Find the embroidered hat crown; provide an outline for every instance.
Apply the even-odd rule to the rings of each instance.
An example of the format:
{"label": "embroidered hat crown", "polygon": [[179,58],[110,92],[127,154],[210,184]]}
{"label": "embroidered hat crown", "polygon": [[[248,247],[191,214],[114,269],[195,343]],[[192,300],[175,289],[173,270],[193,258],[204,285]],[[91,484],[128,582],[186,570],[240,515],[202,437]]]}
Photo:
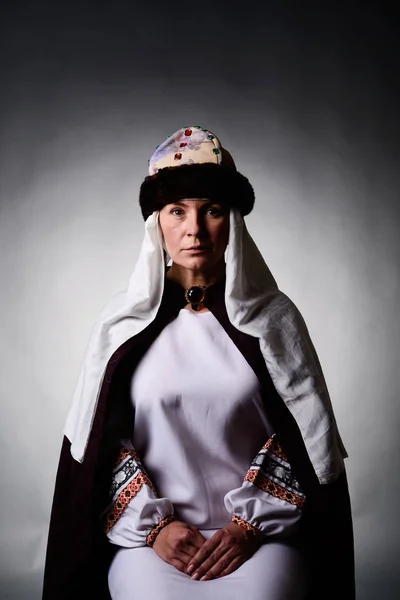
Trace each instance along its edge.
{"label": "embroidered hat crown", "polygon": [[166,138],[155,150],[148,162],[149,168],[149,174],[141,185],[139,201],[143,216],[145,220],[156,210],[161,210],[165,205],[185,199],[196,198],[206,198],[225,205],[238,208],[243,216],[251,212],[254,204],[254,191],[247,178],[240,174],[237,170],[233,159],[229,152],[223,147],[217,136],[208,129],[196,126],[182,128]]}
{"label": "embroidered hat crown", "polygon": [[222,148],[220,141],[212,132],[199,126],[182,127],[173,134],[168,136],[165,141],[158,146],[149,161],[149,176],[154,175],[161,169],[168,167],[175,167],[185,165],[210,163],[218,165],[229,161],[231,166],[235,168],[233,160],[227,151]]}

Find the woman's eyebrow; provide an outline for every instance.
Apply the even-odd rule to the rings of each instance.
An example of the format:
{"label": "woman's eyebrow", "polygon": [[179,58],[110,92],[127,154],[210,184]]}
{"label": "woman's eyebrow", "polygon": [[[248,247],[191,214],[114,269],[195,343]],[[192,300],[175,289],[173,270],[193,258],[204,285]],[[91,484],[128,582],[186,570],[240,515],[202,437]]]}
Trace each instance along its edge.
{"label": "woman's eyebrow", "polygon": [[[185,206],[190,206],[190,204],[191,200],[178,200],[173,202],[170,204]],[[205,206],[211,206],[209,205],[219,204],[218,202],[210,200],[205,200],[201,207],[201,208]]]}

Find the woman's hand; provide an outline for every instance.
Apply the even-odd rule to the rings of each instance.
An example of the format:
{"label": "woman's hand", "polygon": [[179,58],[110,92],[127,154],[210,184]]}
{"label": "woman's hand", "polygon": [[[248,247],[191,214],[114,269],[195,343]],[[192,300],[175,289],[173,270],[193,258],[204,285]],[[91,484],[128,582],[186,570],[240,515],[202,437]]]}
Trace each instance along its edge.
{"label": "woman's hand", "polygon": [[153,547],[158,556],[166,562],[170,564],[180,571],[186,573],[187,565],[196,554],[203,544],[206,541],[197,528],[181,521],[174,521],[161,529],[156,538]]}
{"label": "woman's hand", "polygon": [[252,556],[261,544],[258,538],[235,523],[231,522],[225,527],[214,534],[209,540],[205,541],[192,560],[187,568],[186,573],[192,576],[192,579],[205,580],[222,577],[231,573]]}

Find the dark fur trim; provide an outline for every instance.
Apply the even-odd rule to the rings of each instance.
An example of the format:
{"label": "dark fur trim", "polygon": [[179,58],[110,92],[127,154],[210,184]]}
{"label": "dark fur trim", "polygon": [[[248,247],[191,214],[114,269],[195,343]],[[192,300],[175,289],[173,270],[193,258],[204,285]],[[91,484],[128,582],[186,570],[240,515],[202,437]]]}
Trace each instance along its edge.
{"label": "dark fur trim", "polygon": [[193,164],[164,168],[154,175],[146,177],[140,189],[139,203],[145,220],[151,215],[154,210],[159,210],[168,204],[187,198],[204,198],[233,207],[238,208],[243,216],[250,213],[254,205],[255,198],[253,189],[247,178],[231,167],[209,163]]}

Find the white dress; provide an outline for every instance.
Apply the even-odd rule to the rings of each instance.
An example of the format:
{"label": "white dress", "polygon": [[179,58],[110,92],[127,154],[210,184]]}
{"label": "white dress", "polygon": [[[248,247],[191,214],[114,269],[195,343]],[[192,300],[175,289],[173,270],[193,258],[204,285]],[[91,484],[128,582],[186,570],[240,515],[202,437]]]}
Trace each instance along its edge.
{"label": "white dress", "polygon": [[[258,380],[250,366],[211,312],[194,313],[182,308],[177,318],[163,330],[139,363],[132,378],[131,395],[135,410],[135,422],[132,439],[122,445],[136,450],[130,455],[125,453],[115,470],[110,513],[109,540],[120,547],[109,569],[109,588],[113,600],[177,600],[189,598],[193,600],[238,600],[246,597],[252,600],[299,600],[304,597],[305,580],[301,556],[285,540],[298,526],[304,497],[296,481],[290,475],[290,467],[285,456],[266,443],[275,435],[265,413]],[[148,534],[155,525],[173,512],[178,519],[196,526],[207,539],[227,524],[234,515],[261,531],[266,541],[255,554],[233,573],[221,578],[203,582],[193,580],[162,560],[146,542]]]}

